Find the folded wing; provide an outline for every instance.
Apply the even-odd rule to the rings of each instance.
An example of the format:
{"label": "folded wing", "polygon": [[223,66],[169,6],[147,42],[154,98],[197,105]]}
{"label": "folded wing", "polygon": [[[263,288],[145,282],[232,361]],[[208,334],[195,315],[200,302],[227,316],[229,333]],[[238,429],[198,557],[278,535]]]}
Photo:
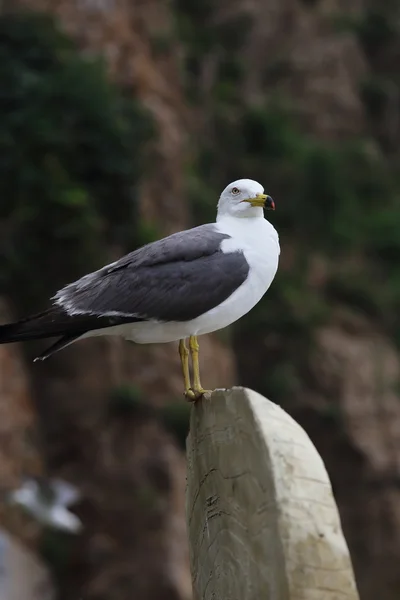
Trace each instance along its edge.
{"label": "folded wing", "polygon": [[[48,310],[18,322],[0,326],[0,343],[60,336],[61,338],[50,350],[58,350],[90,331],[143,320],[166,321],[190,321],[226,300],[248,278],[249,266],[242,252],[223,253],[221,243],[230,236],[218,232],[214,225],[204,225],[193,229],[178,233],[143,247],[127,255],[119,260],[64,287],[53,297],[53,304]],[[45,353],[41,358],[46,358],[49,353]]]}

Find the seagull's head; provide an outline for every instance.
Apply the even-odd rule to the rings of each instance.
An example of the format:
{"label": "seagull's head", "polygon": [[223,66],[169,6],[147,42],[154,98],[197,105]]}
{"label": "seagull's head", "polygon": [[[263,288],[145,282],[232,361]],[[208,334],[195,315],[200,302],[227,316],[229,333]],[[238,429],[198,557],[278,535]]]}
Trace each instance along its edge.
{"label": "seagull's head", "polygon": [[275,205],[271,197],[264,193],[264,189],[258,182],[248,179],[240,179],[229,184],[223,191],[220,197],[218,205],[218,216],[232,216],[246,218],[263,218],[263,209],[271,210],[275,210]]}

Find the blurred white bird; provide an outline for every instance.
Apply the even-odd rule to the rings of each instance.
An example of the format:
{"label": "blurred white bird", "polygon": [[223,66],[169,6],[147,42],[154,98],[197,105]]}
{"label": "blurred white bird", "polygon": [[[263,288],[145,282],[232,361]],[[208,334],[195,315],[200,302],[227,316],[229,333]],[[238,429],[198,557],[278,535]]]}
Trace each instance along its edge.
{"label": "blurred white bird", "polygon": [[47,480],[40,478],[30,478],[25,480],[21,487],[12,491],[9,497],[10,502],[22,507],[41,524],[53,528],[77,534],[82,530],[82,524],[80,520],[76,515],[69,511],[67,507],[75,503],[80,499],[81,495],[78,489],[65,481],[58,479],[53,479]]}

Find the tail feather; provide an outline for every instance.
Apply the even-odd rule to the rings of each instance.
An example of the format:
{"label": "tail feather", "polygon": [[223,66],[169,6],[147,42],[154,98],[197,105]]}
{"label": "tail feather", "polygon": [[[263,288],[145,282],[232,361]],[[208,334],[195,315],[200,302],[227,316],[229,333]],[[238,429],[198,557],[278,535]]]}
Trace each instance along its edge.
{"label": "tail feather", "polygon": [[100,315],[86,314],[69,315],[61,306],[53,306],[50,309],[14,323],[6,324],[0,326],[0,344],[33,340],[55,337],[59,338],[54,344],[34,360],[44,360],[54,353],[60,350],[73,342],[91,330],[105,329],[120,324],[132,322],[138,320],[130,317],[109,317]]}
{"label": "tail feather", "polygon": [[40,339],[46,336],[45,332],[42,331],[37,327],[36,316],[39,320],[41,315],[37,315],[34,317],[18,321],[14,323],[6,324],[0,326],[0,344],[21,341]]}
{"label": "tail feather", "polygon": [[82,319],[73,319],[66,313],[56,307],[50,309],[14,323],[6,324],[0,326],[0,344],[7,343],[40,339],[51,337],[61,336],[67,333],[81,334],[87,331],[87,327],[82,321]]}

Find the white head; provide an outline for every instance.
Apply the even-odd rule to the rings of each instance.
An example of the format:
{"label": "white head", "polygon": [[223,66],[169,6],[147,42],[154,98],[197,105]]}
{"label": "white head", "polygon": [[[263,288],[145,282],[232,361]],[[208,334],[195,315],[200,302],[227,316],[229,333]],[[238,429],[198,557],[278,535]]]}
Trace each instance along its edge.
{"label": "white head", "polygon": [[218,217],[227,216],[227,215],[242,218],[263,218],[263,208],[274,210],[275,206],[271,197],[264,194],[264,189],[258,182],[248,179],[240,179],[229,184],[223,191],[220,197],[218,205]]}

